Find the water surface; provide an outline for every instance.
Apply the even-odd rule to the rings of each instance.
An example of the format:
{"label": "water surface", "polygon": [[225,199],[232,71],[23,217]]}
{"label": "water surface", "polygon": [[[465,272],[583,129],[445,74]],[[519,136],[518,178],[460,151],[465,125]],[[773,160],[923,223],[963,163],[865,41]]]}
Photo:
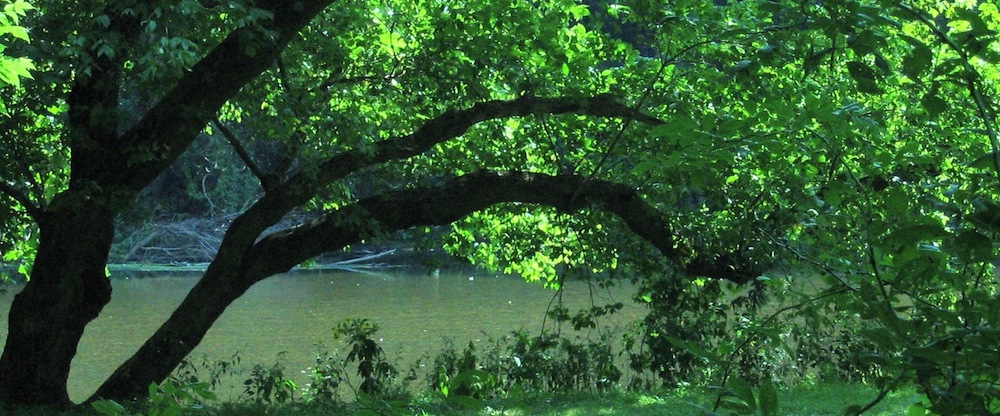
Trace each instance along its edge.
{"label": "water surface", "polygon": [[[228,308],[190,357],[196,362],[205,356],[212,360],[223,360],[239,352],[244,368],[256,364],[273,365],[281,354],[288,373],[295,375],[312,364],[320,342],[332,350],[340,345],[333,340],[332,328],[347,318],[367,318],[379,324],[381,329],[376,336],[390,358],[401,366],[409,366],[419,357],[432,354],[441,348],[445,337],[452,339],[459,348],[471,341],[484,345],[491,337],[499,337],[518,329],[536,333],[541,330],[545,311],[555,292],[535,283],[527,283],[516,277],[475,274],[448,274],[429,276],[418,272],[377,274],[301,272],[273,277],[257,284]],[[147,339],[170,314],[198,279],[198,275],[164,275],[150,278],[113,280],[114,294],[111,302],[85,332],[70,374],[69,391],[71,398],[78,401],[84,399]],[[641,315],[641,308],[629,301],[630,289],[616,288],[609,291],[590,286],[583,282],[567,282],[563,302],[573,310],[595,303],[601,305],[614,301],[625,302],[626,308],[620,317],[606,323],[612,326],[621,325]],[[0,308],[6,313],[16,289],[0,296]],[[1,334],[6,339],[6,319],[2,319]]]}

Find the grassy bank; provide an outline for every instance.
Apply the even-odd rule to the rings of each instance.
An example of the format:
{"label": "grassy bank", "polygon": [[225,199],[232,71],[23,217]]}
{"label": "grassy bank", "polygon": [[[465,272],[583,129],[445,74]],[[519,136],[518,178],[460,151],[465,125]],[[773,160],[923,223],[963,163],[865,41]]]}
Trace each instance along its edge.
{"label": "grassy bank", "polygon": [[[664,391],[655,393],[621,392],[602,394],[587,394],[583,393],[546,395],[527,398],[486,402],[486,409],[471,410],[453,406],[447,406],[435,400],[416,400],[409,402],[405,415],[451,415],[474,416],[498,415],[513,416],[535,415],[544,416],[579,416],[602,415],[641,416],[702,416],[711,414],[716,396],[706,392]],[[843,415],[848,406],[856,404],[867,404],[878,392],[868,386],[845,384],[821,384],[787,389],[779,391],[779,414],[785,416]],[[228,404],[214,409],[217,415],[277,416],[342,414],[351,415],[373,411],[377,414],[390,414],[387,408],[365,408],[355,403],[345,408],[333,409],[297,404],[278,407],[261,406],[250,404]],[[910,406],[917,402],[918,396],[911,391],[892,394],[865,414],[872,416],[894,416],[904,414]],[[720,409],[717,414],[728,415],[728,411]]]}
{"label": "grassy bank", "polygon": [[[188,410],[183,414],[223,416],[235,415],[258,416],[316,416],[369,414],[489,416],[496,415],[515,416],[530,415],[573,416],[596,415],[649,416],[657,415],[686,416],[701,416],[710,414],[716,396],[706,391],[662,391],[653,393],[619,392],[596,394],[583,393],[544,395],[480,402],[486,408],[472,409],[446,403],[437,398],[422,397],[405,402],[386,402],[334,404],[314,404],[299,402],[276,405],[247,402],[225,403],[208,402],[201,410]],[[842,415],[847,407],[853,404],[865,404],[878,394],[872,387],[854,384],[825,383],[779,390],[778,414],[788,416]],[[918,401],[918,397],[912,390],[890,394],[864,415],[885,416],[906,414],[909,407]],[[17,411],[12,416],[92,415],[97,413],[87,407],[70,412],[43,411],[38,409]],[[146,414],[142,409],[135,409],[131,414]],[[730,414],[721,409],[718,414]]]}

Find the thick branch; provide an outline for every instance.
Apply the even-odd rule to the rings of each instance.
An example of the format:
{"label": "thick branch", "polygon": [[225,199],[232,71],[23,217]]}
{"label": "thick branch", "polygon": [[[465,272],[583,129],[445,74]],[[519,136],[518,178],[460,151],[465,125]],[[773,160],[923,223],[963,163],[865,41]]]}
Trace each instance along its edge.
{"label": "thick branch", "polygon": [[421,225],[442,225],[456,221],[472,213],[500,203],[518,202],[551,206],[567,213],[592,207],[613,213],[622,219],[631,231],[649,242],[670,260],[680,263],[689,256],[687,250],[679,245],[669,224],[658,211],[646,202],[631,187],[601,180],[591,180],[575,175],[553,176],[533,173],[484,171],[459,177],[439,186],[411,189],[364,199],[352,205],[328,214],[320,220],[303,226],[270,235],[255,244],[246,257],[243,278],[255,281],[287,270],[304,261],[322,253],[339,249],[377,231],[395,231]]}
{"label": "thick branch", "polygon": [[566,97],[550,98],[522,97],[512,100],[496,100],[479,103],[468,109],[448,111],[428,121],[411,134],[377,142],[373,151],[368,148],[344,152],[332,157],[322,164],[316,176],[300,173],[290,178],[279,188],[267,193],[243,214],[232,223],[213,265],[222,268],[234,267],[241,262],[248,246],[265,229],[280,220],[287,212],[311,199],[318,189],[359,169],[376,164],[410,157],[423,153],[437,144],[459,137],[476,124],[487,120],[543,114],[564,114],[569,113],[602,117],[629,118],[652,124],[663,124],[660,120],[619,103],[611,95],[600,95],[593,97],[570,98]]}
{"label": "thick branch", "polygon": [[475,124],[488,120],[539,114],[561,114],[570,113],[603,117],[632,118],[652,124],[663,124],[660,120],[639,112],[615,101],[613,97],[606,95],[593,97],[571,98],[547,98],[525,97],[507,101],[498,100],[479,103],[468,109],[447,112],[426,122],[412,134],[378,142],[373,150],[357,150],[341,153],[324,162],[316,177],[301,173],[294,176],[277,188],[268,192],[245,212],[233,221],[206,276],[238,267],[242,264],[250,246],[266,228],[280,220],[286,213],[308,201],[323,186],[366,166],[414,156],[429,150],[434,145],[460,136]]}
{"label": "thick branch", "polygon": [[95,18],[87,47],[82,49],[84,56],[80,61],[86,66],[75,71],[72,87],[67,97],[69,129],[69,137],[72,151],[71,166],[71,186],[82,180],[86,181],[100,176],[110,163],[118,159],[114,149],[118,135],[117,129],[119,121],[119,101],[124,63],[129,58],[128,53],[140,32],[141,21],[146,17],[133,12],[125,13],[118,2],[107,6],[101,13],[107,19],[105,24],[98,23]]}
{"label": "thick branch", "polygon": [[484,121],[523,116],[553,114],[574,114],[601,117],[631,119],[654,125],[663,124],[663,121],[622,104],[611,95],[604,94],[591,97],[558,97],[554,98],[522,97],[512,100],[495,100],[478,103],[465,110],[451,110],[426,122],[413,133],[375,143],[374,151],[368,148],[341,153],[325,161],[320,167],[318,177],[312,178],[301,174],[290,179],[289,183],[294,188],[304,190],[315,189],[317,185],[323,185],[342,178],[361,168],[375,164],[412,157],[427,151],[435,145],[461,136],[473,126]]}
{"label": "thick branch", "polygon": [[[177,83],[143,119],[123,134],[124,156],[133,159],[128,169],[106,169],[107,182],[119,184],[130,190],[139,190],[178,157],[223,105],[245,85],[271,66],[282,50],[312,18],[330,4],[333,0],[283,0],[256,3],[274,15],[273,20],[251,27],[245,27],[235,30],[180,79]],[[153,155],[152,160],[139,163],[147,153]]]}
{"label": "thick branch", "polygon": [[[165,378],[181,359],[189,354],[228,305],[240,296],[255,283],[275,274],[283,272],[308,259],[358,241],[371,233],[404,229],[418,225],[446,224],[495,204],[515,202],[547,205],[569,213],[591,207],[613,213],[622,219],[631,231],[648,241],[673,263],[684,264],[691,257],[690,250],[678,244],[668,222],[657,210],[643,200],[631,187],[600,180],[591,180],[575,175],[552,176],[540,174],[513,172],[480,172],[456,178],[443,185],[399,191],[365,199],[333,212],[314,222],[270,235],[254,243],[256,235],[249,231],[266,222],[254,215],[244,215],[234,221],[216,258],[168,321],[163,324],[129,360],[122,364],[91,398],[111,398],[116,399],[140,397],[144,391],[142,387]],[[264,217],[273,216],[276,202],[263,199],[248,212],[260,212]],[[711,277],[732,278],[733,274],[711,275]]]}

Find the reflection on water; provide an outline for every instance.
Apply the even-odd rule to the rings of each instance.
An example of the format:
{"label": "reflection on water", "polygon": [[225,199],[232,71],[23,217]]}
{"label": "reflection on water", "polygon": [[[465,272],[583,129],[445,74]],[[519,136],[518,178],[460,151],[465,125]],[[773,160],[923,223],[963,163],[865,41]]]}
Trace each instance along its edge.
{"label": "reflection on water", "polygon": [[[312,365],[318,342],[334,346],[331,329],[346,318],[367,318],[382,326],[377,335],[390,358],[402,366],[409,366],[418,358],[440,349],[444,337],[451,338],[459,348],[471,341],[482,343],[520,328],[533,333],[541,329],[545,309],[555,292],[514,277],[461,274],[434,276],[395,273],[374,275],[331,272],[303,272],[273,277],[256,285],[232,305],[208,333],[191,357],[207,356],[213,360],[227,359],[238,351],[244,365],[275,363],[280,352],[285,354],[284,363],[290,375]],[[87,328],[72,367],[69,383],[70,396],[75,400],[83,400],[164,321],[196,281],[197,276],[169,275],[143,279],[113,280],[114,296],[99,318]],[[579,282],[569,282],[562,300],[573,310],[590,305],[591,295],[599,305],[615,301],[622,301],[627,307],[616,320],[622,322],[639,317],[641,310],[629,300],[630,289],[618,288],[607,291]],[[14,290],[0,296],[0,307],[7,312]],[[2,337],[6,339],[6,319],[2,319]]]}

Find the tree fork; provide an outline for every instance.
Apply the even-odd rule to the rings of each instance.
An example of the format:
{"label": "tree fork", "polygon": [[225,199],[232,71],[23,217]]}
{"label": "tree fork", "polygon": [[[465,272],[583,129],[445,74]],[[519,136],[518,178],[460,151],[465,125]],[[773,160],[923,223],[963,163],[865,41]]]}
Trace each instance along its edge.
{"label": "tree fork", "polygon": [[[123,52],[101,58],[94,49],[81,59],[97,62],[88,77],[78,74],[67,100],[69,125],[68,140],[71,150],[69,189],[56,196],[46,211],[33,213],[42,233],[30,281],[15,299],[9,315],[9,333],[0,362],[0,403],[7,405],[70,405],[66,387],[69,369],[85,326],[95,318],[110,299],[111,287],[104,272],[113,235],[113,220],[117,211],[168,166],[188,147],[221,106],[246,84],[268,68],[281,51],[311,19],[333,0],[280,0],[260,3],[274,18],[262,23],[274,38],[247,26],[235,30],[192,68],[159,101],[141,120],[119,136],[115,125]],[[107,30],[122,35],[121,52],[133,44],[129,40],[138,33],[134,28],[141,22],[109,7],[107,13],[114,20]],[[139,164],[135,156],[147,154],[156,149],[157,157]]]}

